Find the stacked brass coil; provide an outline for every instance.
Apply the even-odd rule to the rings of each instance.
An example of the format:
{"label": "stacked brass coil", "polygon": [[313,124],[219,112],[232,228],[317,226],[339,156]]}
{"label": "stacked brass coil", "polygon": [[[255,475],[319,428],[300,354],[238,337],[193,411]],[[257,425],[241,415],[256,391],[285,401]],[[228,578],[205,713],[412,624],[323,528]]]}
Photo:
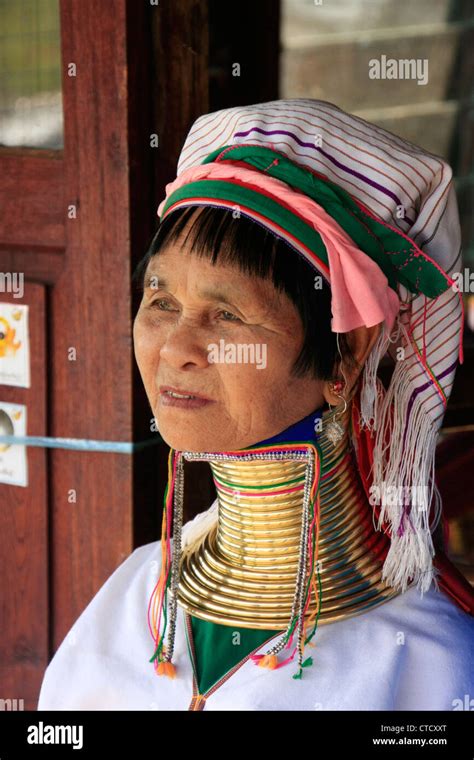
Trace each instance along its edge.
{"label": "stacked brass coil", "polygon": [[[194,616],[217,623],[258,629],[285,630],[290,617],[298,566],[303,498],[302,488],[286,493],[265,495],[265,490],[291,489],[304,484],[306,462],[293,460],[253,461],[234,461],[209,459],[216,483],[218,503],[218,519],[206,535],[184,549],[181,559],[177,603]],[[350,407],[341,419],[346,434],[335,447],[324,434],[331,412],[323,412],[319,444],[322,450],[323,464],[321,475],[319,545],[317,555],[321,586],[321,603],[318,624],[328,623],[363,612],[388,600],[399,592],[385,584],[381,579],[383,560],[389,545],[389,537],[374,528],[372,511],[358,474],[354,451],[348,435]],[[315,609],[316,599],[312,597],[307,615]],[[257,497],[244,492],[248,487],[259,493]]]}

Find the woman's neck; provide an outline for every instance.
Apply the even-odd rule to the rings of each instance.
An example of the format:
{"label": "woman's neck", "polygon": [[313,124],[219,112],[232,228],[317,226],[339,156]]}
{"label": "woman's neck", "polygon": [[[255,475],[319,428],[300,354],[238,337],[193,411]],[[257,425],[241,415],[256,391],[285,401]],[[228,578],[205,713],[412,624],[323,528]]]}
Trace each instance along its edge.
{"label": "woman's neck", "polygon": [[319,528],[316,552],[321,595],[320,624],[355,614],[385,601],[396,593],[381,581],[382,564],[389,546],[388,536],[374,530],[372,512],[358,473],[349,431],[351,409],[350,405],[341,420],[345,433],[335,447],[328,437],[328,426],[333,414],[319,409],[275,436],[240,451],[251,455],[255,450],[264,451],[266,459],[253,457],[246,461],[233,461],[232,452],[206,455],[192,454],[185,457],[209,460],[217,491],[217,519],[205,534],[183,549],[177,602],[191,614],[213,622],[244,627],[280,630],[285,629],[291,612],[301,546],[302,514],[307,462],[276,454],[278,444],[298,442],[317,443],[322,455]]}

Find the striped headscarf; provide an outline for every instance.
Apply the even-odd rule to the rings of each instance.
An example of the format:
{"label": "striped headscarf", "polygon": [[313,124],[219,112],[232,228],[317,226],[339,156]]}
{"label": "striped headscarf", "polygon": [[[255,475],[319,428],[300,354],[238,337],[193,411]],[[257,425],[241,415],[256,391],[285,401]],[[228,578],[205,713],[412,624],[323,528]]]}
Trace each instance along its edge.
{"label": "striped headscarf", "polygon": [[[264,225],[307,259],[332,287],[332,331],[344,333],[358,326],[383,323],[383,329],[364,367],[360,393],[360,424],[354,446],[361,446],[360,430],[366,430],[374,439],[369,448],[370,482],[386,494],[403,492],[417,495],[418,509],[408,509],[403,498],[382,498],[377,527],[389,526],[392,543],[384,564],[383,577],[387,583],[404,591],[413,579],[422,593],[429,588],[435,575],[432,533],[441,516],[441,500],[434,476],[436,442],[454,380],[458,360],[462,362],[463,302],[452,277],[461,267],[460,225],[451,168],[444,160],[329,103],[311,99],[289,99],[226,109],[199,117],[191,127],[179,157],[177,179],[166,187],[166,194],[157,211],[161,218],[185,204],[232,208]],[[387,352],[395,362],[389,386],[386,390],[376,374],[380,362]]]}

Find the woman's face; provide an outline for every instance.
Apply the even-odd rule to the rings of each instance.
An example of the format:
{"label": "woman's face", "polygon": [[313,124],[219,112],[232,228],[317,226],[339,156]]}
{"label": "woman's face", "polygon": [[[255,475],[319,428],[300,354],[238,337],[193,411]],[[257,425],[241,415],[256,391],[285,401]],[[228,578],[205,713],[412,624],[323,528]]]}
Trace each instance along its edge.
{"label": "woman's face", "polygon": [[[297,309],[286,295],[277,291],[270,281],[244,274],[232,266],[212,263],[189,252],[188,247],[180,243],[174,243],[151,259],[145,274],[144,294],[134,324],[134,346],[136,359],[158,430],[168,445],[177,450],[204,451],[234,450],[244,448],[274,435],[324,404],[323,383],[311,377],[296,378],[290,372],[303,344],[303,328]],[[195,400],[171,398],[169,387],[181,394],[198,396]]]}

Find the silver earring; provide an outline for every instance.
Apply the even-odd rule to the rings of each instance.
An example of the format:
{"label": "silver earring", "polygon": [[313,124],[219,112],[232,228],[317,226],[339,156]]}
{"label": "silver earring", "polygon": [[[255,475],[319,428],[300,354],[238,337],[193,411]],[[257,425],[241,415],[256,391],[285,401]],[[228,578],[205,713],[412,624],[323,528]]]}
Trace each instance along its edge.
{"label": "silver earring", "polygon": [[[347,404],[346,400],[341,392],[345,386],[345,382],[339,380],[332,384],[332,391],[340,398],[344,401],[344,409],[339,413],[334,413],[331,420],[327,423],[326,432],[327,438],[335,447],[343,437],[345,433],[345,430],[342,424],[338,421],[338,417],[342,417],[345,413],[347,409]],[[337,344],[339,353],[342,361],[342,356],[339,345],[339,337],[337,333]],[[328,401],[329,407],[331,411],[331,405]]]}
{"label": "silver earring", "polygon": [[[341,390],[344,384],[340,381],[333,385],[333,390],[344,402],[344,409],[338,413],[334,413],[332,419],[327,424],[326,431],[326,435],[329,441],[335,446],[343,437],[345,433],[345,430],[342,424],[338,421],[338,417],[342,417],[345,413],[347,409],[347,404],[346,400],[342,394],[338,393],[338,390]],[[331,411],[331,405],[328,403]]]}

